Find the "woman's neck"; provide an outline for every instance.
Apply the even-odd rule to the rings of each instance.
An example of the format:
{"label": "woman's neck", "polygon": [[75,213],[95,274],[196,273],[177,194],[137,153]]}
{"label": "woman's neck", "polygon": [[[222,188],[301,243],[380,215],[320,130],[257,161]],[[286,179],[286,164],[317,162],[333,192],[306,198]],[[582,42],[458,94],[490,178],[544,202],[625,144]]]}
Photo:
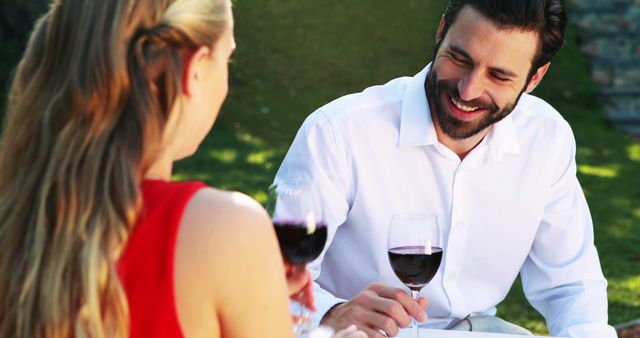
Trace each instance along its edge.
{"label": "woman's neck", "polygon": [[145,179],[158,179],[167,181],[171,179],[173,167],[173,160],[166,159],[161,157],[153,163],[147,171],[144,176]]}

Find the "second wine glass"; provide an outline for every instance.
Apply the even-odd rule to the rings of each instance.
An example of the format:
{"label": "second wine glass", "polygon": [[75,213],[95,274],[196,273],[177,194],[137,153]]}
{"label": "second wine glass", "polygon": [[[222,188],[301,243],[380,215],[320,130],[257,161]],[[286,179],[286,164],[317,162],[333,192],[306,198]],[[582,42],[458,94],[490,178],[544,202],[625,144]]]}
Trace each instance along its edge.
{"label": "second wine glass", "polygon": [[[413,299],[417,300],[421,289],[430,282],[438,270],[441,262],[443,252],[440,243],[439,228],[436,215],[409,213],[407,214],[394,214],[391,219],[388,236],[388,257],[392,268],[397,277],[409,288]],[[419,337],[418,326],[414,318],[412,322],[413,338]]]}
{"label": "second wine glass", "polygon": [[[306,264],[317,258],[323,250],[327,237],[327,229],[324,223],[323,209],[320,200],[310,181],[296,180],[294,181],[282,181],[272,185],[269,189],[268,193],[267,210],[271,217],[279,243],[280,249],[286,264],[293,265],[298,271],[305,270]],[[301,302],[298,320],[294,329],[296,336],[303,336],[309,329],[309,319],[305,305]]]}

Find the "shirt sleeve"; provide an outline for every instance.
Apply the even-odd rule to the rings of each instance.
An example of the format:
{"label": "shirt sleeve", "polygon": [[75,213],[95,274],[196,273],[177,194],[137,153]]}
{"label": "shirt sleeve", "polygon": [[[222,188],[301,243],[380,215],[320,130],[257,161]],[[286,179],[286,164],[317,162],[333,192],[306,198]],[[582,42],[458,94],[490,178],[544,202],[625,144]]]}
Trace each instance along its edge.
{"label": "shirt sleeve", "polygon": [[[338,227],[345,222],[350,206],[352,181],[349,173],[350,161],[346,153],[341,135],[335,122],[329,115],[323,111],[319,110],[309,116],[299,130],[277,173],[275,183],[301,175],[308,175],[311,179],[313,188],[321,200],[323,219],[328,231],[327,241],[323,251],[319,258],[307,265],[314,279],[317,279],[321,272],[321,262],[327,250],[330,246]],[[327,310],[336,303],[344,300],[335,297],[315,283],[314,287],[317,311],[314,315],[313,321],[317,324]]]}
{"label": "shirt sleeve", "polygon": [[607,283],[602,273],[597,251],[595,246],[592,221],[586,200],[576,176],[575,143],[572,133],[568,125],[564,125],[556,149],[551,158],[550,164],[553,169],[547,202],[540,225],[529,254],[521,271],[524,292],[530,303],[545,317],[550,333],[555,336],[589,338],[617,337],[615,330],[607,324]]}
{"label": "shirt sleeve", "polygon": [[320,322],[327,311],[335,305],[339,303],[346,302],[347,300],[336,297],[329,292],[323,289],[318,283],[314,283],[314,299],[315,305],[318,310],[311,315],[313,328],[314,327],[320,326]]}

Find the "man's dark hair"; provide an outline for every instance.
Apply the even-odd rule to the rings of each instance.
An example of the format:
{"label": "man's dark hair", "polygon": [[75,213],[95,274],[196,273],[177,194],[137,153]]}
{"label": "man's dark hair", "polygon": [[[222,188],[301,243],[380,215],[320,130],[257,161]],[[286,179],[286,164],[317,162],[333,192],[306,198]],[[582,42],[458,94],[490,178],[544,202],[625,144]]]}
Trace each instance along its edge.
{"label": "man's dark hair", "polygon": [[455,21],[457,16],[462,8],[469,5],[496,24],[500,28],[527,31],[534,31],[538,33],[539,37],[538,51],[532,63],[531,73],[533,73],[540,67],[552,60],[564,43],[564,34],[566,23],[566,19],[564,0],[450,0],[444,14],[445,23],[438,44],[444,39],[449,28]]}

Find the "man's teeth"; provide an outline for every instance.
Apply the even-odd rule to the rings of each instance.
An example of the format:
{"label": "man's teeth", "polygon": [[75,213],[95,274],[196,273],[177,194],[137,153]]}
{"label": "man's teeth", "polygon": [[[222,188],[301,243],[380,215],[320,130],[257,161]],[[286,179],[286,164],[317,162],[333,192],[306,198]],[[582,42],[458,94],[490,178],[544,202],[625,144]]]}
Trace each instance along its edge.
{"label": "man's teeth", "polygon": [[475,111],[479,109],[478,107],[473,107],[464,105],[458,101],[453,98],[451,98],[451,102],[459,109],[466,112],[471,112]]}

